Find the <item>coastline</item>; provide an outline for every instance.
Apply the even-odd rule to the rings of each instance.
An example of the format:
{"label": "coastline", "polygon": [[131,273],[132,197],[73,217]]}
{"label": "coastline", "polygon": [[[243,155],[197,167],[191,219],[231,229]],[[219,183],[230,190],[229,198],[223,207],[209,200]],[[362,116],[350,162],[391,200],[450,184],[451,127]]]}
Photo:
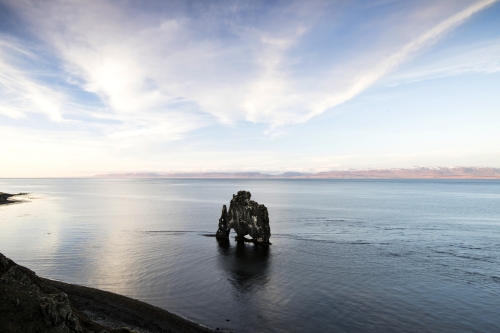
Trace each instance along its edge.
{"label": "coastline", "polygon": [[12,194],[1,192],[0,193],[0,205],[5,205],[17,203],[24,202],[23,200],[19,200],[11,199],[13,197],[26,195],[29,193],[22,193]]}
{"label": "coastline", "polygon": [[[154,333],[158,332],[187,333],[199,333],[214,332],[214,330],[155,306],[121,295],[97,289],[39,277],[32,271],[27,268],[17,264],[0,253],[0,289],[3,295],[0,301],[0,331],[7,333],[12,332],[70,332],[83,333]],[[215,331],[224,331],[219,328]]]}
{"label": "coastline", "polygon": [[163,178],[180,179],[184,178],[189,179],[341,179],[345,180],[352,179],[364,179],[368,180],[375,179],[477,179],[494,180],[500,180],[500,168],[482,167],[414,167],[412,168],[368,169],[333,170],[320,172],[286,172],[278,174],[262,172],[224,172],[220,171],[206,172],[140,172],[97,174],[93,178],[126,178]]}
{"label": "coastline", "polygon": [[214,332],[213,330],[200,324],[194,322],[163,309],[141,301],[122,295],[89,287],[43,278],[42,279],[47,285],[53,287],[66,293],[72,303],[78,310],[83,312],[89,319],[98,323],[103,326],[115,329],[125,326],[140,332],[187,332],[191,333],[206,332]]}

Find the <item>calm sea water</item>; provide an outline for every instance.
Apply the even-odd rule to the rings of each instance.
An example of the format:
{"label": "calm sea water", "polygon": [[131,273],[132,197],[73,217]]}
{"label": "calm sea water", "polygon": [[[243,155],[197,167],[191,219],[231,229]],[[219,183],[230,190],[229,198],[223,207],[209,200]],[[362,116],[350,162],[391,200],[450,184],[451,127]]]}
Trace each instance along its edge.
{"label": "calm sea water", "polygon": [[[208,326],[234,332],[500,332],[500,182],[463,180],[190,180],[0,179],[0,192],[31,192],[37,198],[28,203],[0,207],[0,252],[45,277],[104,289],[148,302]],[[239,190],[250,190],[253,199],[269,207],[272,246],[267,247],[236,243],[232,237],[228,245],[205,235],[215,233],[221,208]]]}

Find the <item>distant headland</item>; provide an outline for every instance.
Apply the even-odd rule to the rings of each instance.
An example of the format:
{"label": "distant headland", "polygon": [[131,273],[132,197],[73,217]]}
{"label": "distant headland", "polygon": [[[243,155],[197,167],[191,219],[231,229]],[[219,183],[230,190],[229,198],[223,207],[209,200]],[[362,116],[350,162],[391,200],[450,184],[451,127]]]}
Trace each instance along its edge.
{"label": "distant headland", "polygon": [[28,194],[26,193],[10,194],[8,193],[0,192],[0,205],[3,205],[15,203],[22,202],[22,200],[16,200],[14,197],[26,196]]}
{"label": "distant headland", "polygon": [[361,170],[336,170],[314,173],[290,172],[286,172],[279,174],[272,174],[257,172],[195,172],[149,173],[115,173],[94,175],[97,178],[226,178],[249,179],[500,179],[500,168],[480,167],[416,167],[412,168],[369,169]]}

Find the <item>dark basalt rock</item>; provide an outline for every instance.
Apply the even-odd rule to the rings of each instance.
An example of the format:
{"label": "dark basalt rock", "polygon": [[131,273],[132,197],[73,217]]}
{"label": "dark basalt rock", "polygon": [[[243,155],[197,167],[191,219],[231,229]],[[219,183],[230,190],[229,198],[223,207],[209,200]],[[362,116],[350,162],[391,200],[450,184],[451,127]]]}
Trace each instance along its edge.
{"label": "dark basalt rock", "polygon": [[17,200],[11,199],[11,197],[26,195],[27,193],[10,194],[8,193],[0,192],[0,205],[6,204],[10,204],[19,202],[21,201]]}
{"label": "dark basalt rock", "polygon": [[269,239],[271,235],[269,223],[268,209],[263,205],[251,200],[251,193],[247,191],[239,191],[233,198],[230,203],[229,211],[227,211],[226,205],[223,205],[222,212],[219,222],[219,227],[216,234],[217,238],[225,239],[229,238],[230,229],[233,228],[237,235],[235,240],[242,241],[248,240],[243,236],[250,235],[254,243],[265,244],[269,244]]}
{"label": "dark basalt rock", "polygon": [[22,331],[26,332],[71,333],[82,333],[83,331],[72,309],[66,294],[58,291],[46,286],[42,280],[32,271],[24,267],[18,265],[0,253],[0,290],[2,290],[2,298],[0,301],[0,311],[4,316],[0,315],[0,327],[2,332],[15,332]]}
{"label": "dark basalt rock", "polygon": [[[19,265],[0,253],[0,333],[114,333],[169,332],[213,332],[213,330],[196,325],[156,307],[122,296],[91,288],[40,278],[32,271],[25,267]],[[135,326],[135,330],[125,327],[129,325]]]}

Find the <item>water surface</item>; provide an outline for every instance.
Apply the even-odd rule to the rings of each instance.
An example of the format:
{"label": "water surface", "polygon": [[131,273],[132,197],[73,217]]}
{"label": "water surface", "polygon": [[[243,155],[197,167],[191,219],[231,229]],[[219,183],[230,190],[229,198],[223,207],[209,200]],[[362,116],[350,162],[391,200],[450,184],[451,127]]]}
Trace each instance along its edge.
{"label": "water surface", "polygon": [[[237,180],[150,179],[114,180],[86,179],[0,179],[0,192],[30,192],[38,198],[28,203],[0,207],[0,252],[44,277],[95,287],[140,299],[211,327],[236,332],[500,332],[500,181],[450,180]],[[242,189],[251,191],[253,199],[268,206],[272,233],[270,247],[238,244],[232,239],[227,243],[205,235],[215,233],[222,204],[228,204],[233,194]]]}

